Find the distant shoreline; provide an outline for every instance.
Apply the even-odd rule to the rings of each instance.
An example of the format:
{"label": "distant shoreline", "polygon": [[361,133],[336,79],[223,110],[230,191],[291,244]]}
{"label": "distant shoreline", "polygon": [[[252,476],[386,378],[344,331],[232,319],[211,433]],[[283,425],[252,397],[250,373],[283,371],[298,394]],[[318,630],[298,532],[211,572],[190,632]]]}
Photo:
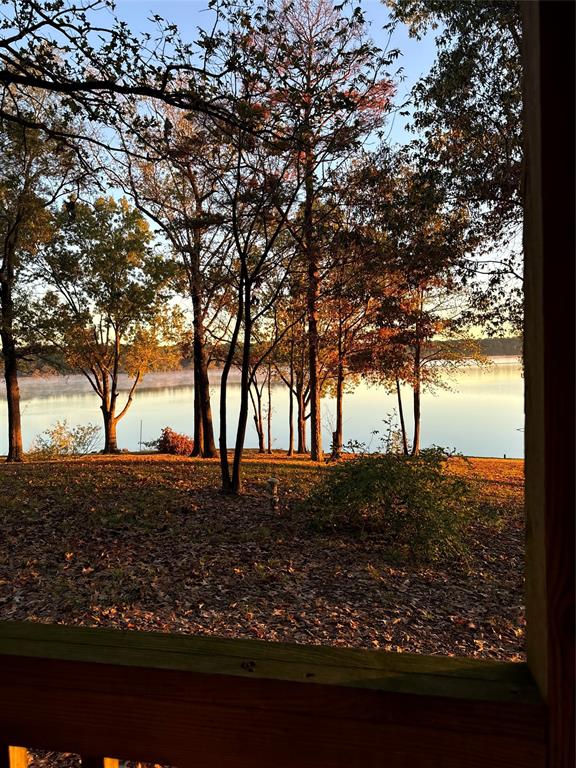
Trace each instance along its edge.
{"label": "distant shoreline", "polygon": [[[42,375],[20,376],[19,381],[22,400],[33,398],[60,395],[78,395],[94,392],[86,378],[81,374],[57,375]],[[193,386],[193,379],[194,373],[192,368],[171,371],[146,374],[137,391]],[[502,355],[504,356],[490,356],[496,365],[521,365],[521,357],[517,356]],[[215,368],[210,370],[209,376],[211,386],[218,386],[222,369]],[[240,370],[232,369],[229,374],[229,383],[234,384],[240,383]],[[120,393],[128,389],[130,380],[124,373],[120,375]]]}

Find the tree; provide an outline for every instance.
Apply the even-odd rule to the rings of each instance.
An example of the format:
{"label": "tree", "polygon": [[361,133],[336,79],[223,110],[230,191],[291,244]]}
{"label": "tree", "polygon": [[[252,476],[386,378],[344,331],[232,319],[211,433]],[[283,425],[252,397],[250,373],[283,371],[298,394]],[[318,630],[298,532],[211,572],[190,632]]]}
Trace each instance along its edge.
{"label": "tree", "polygon": [[[104,425],[105,453],[117,452],[117,424],[126,414],[132,402],[137,385],[148,371],[168,367],[179,359],[177,347],[166,347],[179,339],[179,312],[166,312],[167,283],[172,271],[165,258],[154,250],[151,231],[142,216],[123,199],[117,202],[112,198],[98,198],[93,205],[77,203],[71,212],[65,209],[58,217],[56,234],[37,256],[34,276],[42,280],[49,290],[32,307],[32,327],[37,335],[64,351],[67,363],[84,375],[99,398]],[[132,381],[124,403],[118,413],[119,375],[124,369]]]}
{"label": "tree", "polygon": [[376,303],[364,284],[363,276],[358,274],[357,267],[353,268],[349,262],[335,267],[330,275],[331,286],[323,303],[324,310],[330,317],[331,322],[329,332],[331,339],[329,361],[328,367],[332,390],[336,399],[336,421],[332,442],[331,459],[340,459],[343,448],[343,408],[345,391],[353,389],[350,384],[358,381],[360,372],[358,362],[365,346],[372,339],[368,330],[374,321],[374,311]]}
{"label": "tree", "polygon": [[146,135],[146,144],[155,150],[153,158],[145,161],[134,157],[134,142],[124,136],[125,153],[124,162],[108,169],[111,178],[129,194],[137,208],[154,222],[166,237],[184,269],[185,277],[183,288],[191,300],[193,313],[194,407],[194,456],[216,457],[208,372],[211,356],[208,334],[214,333],[221,312],[230,298],[227,261],[233,243],[221,226],[223,219],[222,202],[218,185],[229,158],[223,135],[197,116],[185,114],[165,107],[151,110],[162,128],[159,136],[150,128]]}
{"label": "tree", "polygon": [[[231,210],[230,226],[235,245],[235,257],[233,264],[236,293],[232,330],[221,376],[220,397],[220,431],[219,442],[223,492],[237,494],[242,490],[241,466],[249,407],[250,390],[260,368],[287,330],[279,334],[274,333],[267,344],[255,349],[253,345],[257,328],[275,304],[286,282],[294,258],[293,251],[282,237],[289,214],[295,203],[299,180],[290,176],[291,159],[286,160],[266,151],[268,147],[255,144],[240,131],[236,148],[236,168],[224,181]],[[227,451],[227,387],[229,372],[235,362],[241,367],[240,402],[233,461],[230,469]]]}
{"label": "tree", "polygon": [[318,244],[323,254],[324,272],[322,280],[321,307],[319,314],[323,352],[320,359],[323,371],[321,392],[333,395],[336,401],[336,424],[332,435],[331,460],[340,458],[343,448],[343,409],[345,392],[350,391],[360,378],[363,347],[371,341],[371,330],[375,320],[374,311],[377,305],[371,290],[372,269],[365,271],[358,268],[367,258],[367,252],[377,259],[381,255],[375,251],[370,233],[357,218],[356,204],[358,191],[355,187],[355,174],[348,168],[349,173],[334,174],[331,192],[324,204],[327,214],[323,217],[318,216],[317,233]]}
{"label": "tree", "polygon": [[[433,391],[438,388],[448,386],[446,377],[462,365],[471,362],[484,363],[485,359],[476,341],[461,335],[462,305],[447,279],[440,277],[414,288],[399,286],[398,295],[381,308],[380,323],[380,344],[374,344],[371,353],[378,366],[379,371],[396,390],[404,454],[419,455],[421,439],[421,399],[423,390]],[[400,383],[408,384],[412,390],[412,408],[414,429],[410,450],[407,435]],[[444,339],[444,344],[434,344],[436,339]]]}
{"label": "tree", "polygon": [[[53,139],[47,142],[39,131],[25,128],[17,123],[0,118],[0,143],[3,159],[0,175],[0,234],[2,245],[0,256],[0,328],[8,413],[8,450],[7,461],[21,461],[23,457],[18,376],[19,361],[31,350],[22,344],[23,327],[21,321],[22,308],[26,303],[26,296],[22,293],[21,274],[27,263],[41,245],[50,238],[52,230],[50,207],[63,195],[67,194],[79,181],[78,171],[73,154]],[[32,121],[42,114],[42,119],[53,120],[56,107],[55,101],[29,92],[18,94],[20,113],[28,115]]]}
{"label": "tree", "polygon": [[476,249],[478,233],[470,219],[468,207],[459,200],[452,201],[448,192],[429,171],[419,152],[421,145],[416,144],[392,153],[386,148],[355,170],[353,180],[357,195],[357,215],[373,239],[373,248],[365,248],[365,271],[371,294],[376,303],[375,338],[367,358],[374,360],[376,370],[396,387],[404,450],[408,451],[400,382],[410,383],[413,393],[414,432],[411,452],[414,456],[420,451],[421,395],[423,384],[439,385],[444,366],[452,368],[469,357],[480,358],[472,342],[445,347],[445,357],[430,352],[430,341],[443,335],[453,338],[462,333],[468,319],[466,303],[468,295],[459,278],[459,268]]}
{"label": "tree", "polygon": [[387,0],[392,16],[391,27],[401,22],[407,24],[411,35],[419,38],[428,28],[439,28],[436,60],[430,72],[419,81],[413,91],[414,110],[413,129],[424,140],[428,166],[441,176],[443,187],[449,188],[454,204],[466,204],[483,246],[461,269],[472,289],[470,313],[471,322],[484,323],[488,333],[498,333],[508,324],[520,331],[522,323],[522,271],[519,233],[522,221],[523,163],[521,61],[522,39],[520,4],[517,0],[462,2],[447,0]]}
{"label": "tree", "polygon": [[281,65],[271,72],[270,85],[277,99],[289,104],[292,112],[293,135],[297,138],[296,155],[304,180],[301,225],[298,239],[307,265],[306,299],[311,425],[311,459],[317,461],[322,460],[320,358],[320,345],[318,323],[318,308],[321,290],[321,256],[317,233],[317,211],[320,194],[325,185],[331,164],[342,165],[348,153],[372,131],[380,126],[389,107],[393,88],[389,79],[381,76],[382,69],[397,52],[390,52],[387,58],[367,37],[365,21],[359,7],[353,8],[346,3],[336,6],[327,0],[302,0],[297,3],[282,2],[275,17],[273,31],[266,36],[266,51],[273,61],[281,54]]}
{"label": "tree", "polygon": [[393,90],[390,79],[380,76],[384,65],[394,58],[397,52],[389,52],[387,57],[367,38],[365,21],[361,9],[347,1],[337,6],[327,0],[280,1],[263,5],[253,2],[231,6],[230,25],[236,31],[230,38],[231,49],[236,51],[243,47],[249,54],[246,66],[235,64],[243,79],[259,92],[267,114],[280,114],[282,118],[268,125],[268,133],[283,136],[285,151],[291,151],[295,170],[302,178],[301,215],[291,228],[306,262],[306,300],[311,423],[311,456],[314,461],[322,460],[319,364],[320,352],[318,322],[318,305],[321,289],[321,259],[316,234],[318,201],[328,182],[332,165],[344,163],[350,151],[382,124]]}
{"label": "tree", "polygon": [[[198,112],[234,122],[234,108],[227,93],[220,89],[220,80],[228,68],[216,59],[214,72],[210,69],[219,32],[201,32],[196,45],[186,44],[180,39],[177,28],[156,14],[157,36],[147,33],[137,37],[131,33],[128,25],[114,17],[114,0],[0,0],[0,4],[7,8],[0,21],[0,88],[19,87],[28,87],[62,95],[62,122],[57,126],[18,110],[5,110],[6,98],[0,100],[0,116],[26,127],[40,129],[63,142],[85,134],[66,118],[80,113],[87,119],[101,121],[108,125],[120,125],[133,115],[132,104],[134,97],[153,98],[183,110]],[[92,142],[103,144],[92,135]],[[137,119],[134,128],[141,124]]]}
{"label": "tree", "polygon": [[[258,369],[254,370],[254,365],[250,365],[250,379],[249,394],[252,407],[254,424],[258,440],[259,453],[266,453],[266,431],[268,435],[268,452],[270,453],[271,436],[270,432],[271,428],[271,365],[270,360],[271,354],[267,354],[269,341],[258,344],[252,344],[252,350]],[[266,389],[267,394],[266,421],[266,428],[265,423],[264,393]],[[264,354],[268,361],[266,365],[262,366],[261,359]],[[265,369],[264,375],[259,375],[259,369]]]}
{"label": "tree", "polygon": [[[280,340],[274,347],[271,357],[276,375],[288,387],[289,401],[289,440],[288,455],[292,456],[294,452],[294,437],[296,437],[296,454],[308,454],[307,425],[311,417],[310,404],[311,399],[306,320],[306,307],[305,284],[306,270],[302,268],[301,252],[297,250],[297,257],[292,264],[289,277],[286,283],[286,290],[274,307],[274,324],[276,335]],[[330,382],[333,372],[333,352],[329,345],[333,342],[332,333],[334,322],[327,311],[319,312],[319,338],[321,342],[318,370],[318,377],[320,392],[323,397],[330,389]],[[323,308],[327,303],[325,290],[322,300]],[[296,412],[296,432],[294,428],[294,412]]]}
{"label": "tree", "polygon": [[276,346],[272,356],[275,372],[288,389],[289,401],[288,423],[289,429],[288,456],[294,455],[294,402],[296,402],[296,453],[303,454],[307,452],[306,428],[306,410],[309,400],[308,371],[305,338],[306,333],[305,318],[305,308],[301,294],[301,281],[297,279],[294,268],[292,268],[285,292],[280,298],[275,307],[275,324],[277,328],[284,328],[288,331],[283,334],[280,342]]}

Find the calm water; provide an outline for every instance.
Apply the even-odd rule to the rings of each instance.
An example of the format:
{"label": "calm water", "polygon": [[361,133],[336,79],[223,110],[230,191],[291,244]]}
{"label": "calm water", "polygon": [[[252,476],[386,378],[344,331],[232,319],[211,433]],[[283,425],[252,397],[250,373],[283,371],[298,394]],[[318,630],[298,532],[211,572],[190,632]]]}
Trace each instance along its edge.
{"label": "calm water", "polygon": [[[472,367],[461,370],[451,382],[451,391],[440,390],[436,395],[424,393],[422,403],[422,445],[441,445],[472,456],[523,457],[523,379],[517,358],[498,358],[496,363],[485,370]],[[192,406],[193,402],[192,371],[149,375],[143,382],[127,415],[118,425],[119,447],[138,451],[141,426],[143,442],[156,439],[163,427],[169,426],[179,432],[191,434],[193,430]],[[28,448],[34,437],[58,421],[66,419],[70,426],[101,423],[98,399],[81,376],[44,379],[21,379],[24,446]],[[396,397],[382,388],[362,384],[344,398],[344,441],[356,440],[376,445],[378,439],[371,432],[383,429],[383,419],[396,408]],[[288,446],[288,396],[285,386],[278,384],[273,387],[272,402],[273,447],[282,449]],[[324,449],[329,448],[335,421],[333,399],[326,398],[323,403]],[[6,454],[5,400],[0,402],[0,454]],[[237,412],[239,401],[239,385],[233,383],[229,388],[231,416]],[[257,440],[250,413],[246,447],[257,447]],[[217,411],[218,389],[216,374],[212,388],[213,406]],[[404,408],[410,414],[410,393],[407,388],[404,393]],[[235,430],[231,427],[228,441],[233,442]],[[215,412],[216,431],[219,420]],[[411,422],[408,414],[407,421],[410,429]]]}

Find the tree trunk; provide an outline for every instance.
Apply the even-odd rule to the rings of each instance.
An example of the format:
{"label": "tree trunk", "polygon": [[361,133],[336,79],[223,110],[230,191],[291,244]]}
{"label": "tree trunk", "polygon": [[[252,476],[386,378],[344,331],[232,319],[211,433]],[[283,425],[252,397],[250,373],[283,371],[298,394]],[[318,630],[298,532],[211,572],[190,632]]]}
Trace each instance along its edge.
{"label": "tree trunk", "polygon": [[414,434],[411,455],[416,457],[420,451],[420,409],[421,387],[421,345],[418,341],[415,346],[414,357],[414,371],[413,394],[414,420]]}
{"label": "tree trunk", "polygon": [[21,426],[20,401],[18,378],[18,362],[15,342],[13,334],[14,306],[12,293],[15,276],[14,272],[16,231],[5,245],[5,249],[2,270],[0,274],[1,284],[0,296],[1,300],[0,333],[4,360],[4,367],[8,414],[8,445],[7,462],[19,462],[23,460],[23,450]]}
{"label": "tree trunk", "polygon": [[320,279],[318,250],[315,246],[313,225],[314,183],[314,161],[312,152],[310,148],[306,149],[305,167],[305,198],[303,227],[304,243],[308,267],[307,307],[310,392],[311,442],[311,461],[323,461],[322,445],[319,370],[318,300]]}
{"label": "tree trunk", "polygon": [[297,387],[297,454],[303,454],[307,453],[306,434],[305,405],[305,401],[303,387]]}
{"label": "tree trunk", "polygon": [[207,357],[206,353],[205,340],[203,339],[200,345],[199,354],[199,394],[203,441],[202,446],[202,455],[207,458],[213,458],[217,456],[217,451],[215,443],[211,404]]}
{"label": "tree trunk", "polygon": [[402,437],[403,452],[406,457],[409,453],[408,446],[406,428],[405,424],[403,407],[401,393],[400,382],[398,377],[396,377],[396,386],[400,420]]}
{"label": "tree trunk", "polygon": [[[258,383],[256,378],[249,387],[249,394],[253,409],[253,418],[258,440],[259,453],[263,454],[265,451],[265,447],[264,432],[262,410],[262,399],[261,392],[258,387]],[[255,395],[252,394],[253,391]]]}
{"label": "tree trunk", "polygon": [[110,374],[104,370],[102,374],[102,389],[101,404],[100,408],[103,415],[105,443],[103,453],[108,454],[118,453],[116,430],[117,423],[121,417],[126,412],[131,400],[133,389],[131,391],[126,405],[121,414],[117,418],[116,413],[116,403],[118,394],[117,389],[117,372],[119,360],[120,344],[118,335],[115,342],[116,348],[115,352],[116,354],[113,374]]}
{"label": "tree trunk", "polygon": [[343,407],[344,383],[345,379],[343,363],[340,361],[338,365],[336,392],[336,430],[334,434],[334,442],[332,454],[332,458],[337,459],[341,458],[343,446]]}
{"label": "tree trunk", "polygon": [[293,456],[294,452],[294,391],[294,341],[292,337],[290,348],[290,356],[289,401],[289,442],[287,456],[289,457]]}
{"label": "tree trunk", "polygon": [[4,364],[8,417],[8,445],[7,462],[19,462],[23,460],[23,450],[20,407],[20,396],[18,380],[17,358],[12,333],[2,331],[2,347],[4,358]]}
{"label": "tree trunk", "polygon": [[264,432],[261,415],[257,415],[255,412],[254,417],[255,428],[257,433],[258,443],[258,449],[260,454],[266,453],[265,452]]}
{"label": "tree trunk", "polygon": [[270,454],[272,453],[272,407],[271,384],[271,366],[269,363],[268,367],[267,390],[268,409],[267,412],[267,453]]}
{"label": "tree trunk", "polygon": [[[194,407],[195,405],[195,425],[198,418],[202,425],[198,432],[199,440],[197,453],[195,444],[195,455],[211,458],[217,456],[212,417],[204,324],[204,309],[202,305],[200,263],[200,233],[195,233],[194,253],[192,253],[190,261],[191,269],[190,287],[193,309],[193,349],[195,392]],[[199,395],[196,399],[196,390]]]}
{"label": "tree trunk", "polygon": [[289,388],[289,413],[288,417],[289,421],[289,441],[287,455],[288,457],[292,457],[294,454],[294,397],[293,392],[291,388]]}
{"label": "tree trunk", "polygon": [[104,424],[104,429],[105,443],[103,451],[104,454],[114,454],[119,452],[117,444],[117,436],[116,432],[117,424],[117,420],[113,414],[102,405],[102,409]]}
{"label": "tree trunk", "polygon": [[220,413],[219,451],[221,472],[222,488],[222,493],[233,493],[232,478],[228,461],[227,440],[227,387],[229,372],[232,365],[244,314],[244,300],[243,277],[238,292],[238,306],[233,331],[221,376],[220,397],[220,403],[219,407]]}
{"label": "tree trunk", "polygon": [[241,389],[240,406],[232,472],[231,492],[236,495],[242,493],[242,485],[241,466],[246,430],[249,405],[250,363],[251,341],[251,294],[250,285],[245,285],[244,306],[245,310],[244,323],[244,333],[242,357],[242,368],[240,385]]}
{"label": "tree trunk", "polygon": [[227,441],[227,384],[229,371],[231,364],[231,356],[229,352],[228,358],[223,369],[221,377],[219,410],[220,414],[220,429],[219,440],[222,493],[231,493],[231,479],[228,462]]}
{"label": "tree trunk", "polygon": [[196,457],[202,456],[203,445],[204,441],[203,432],[203,424],[200,401],[200,389],[198,368],[194,360],[194,419],[193,448],[191,456]]}

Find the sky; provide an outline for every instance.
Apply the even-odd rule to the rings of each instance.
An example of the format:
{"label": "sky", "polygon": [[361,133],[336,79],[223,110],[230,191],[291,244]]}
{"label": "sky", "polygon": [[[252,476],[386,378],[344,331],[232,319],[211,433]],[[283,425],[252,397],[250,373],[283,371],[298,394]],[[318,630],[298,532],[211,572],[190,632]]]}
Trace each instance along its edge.
{"label": "sky", "polygon": [[[370,35],[379,46],[385,49],[399,48],[401,56],[393,65],[394,70],[402,67],[405,79],[397,84],[396,102],[405,102],[411,89],[418,79],[429,71],[435,57],[435,35],[431,33],[420,41],[410,38],[404,26],[398,28],[391,39],[383,29],[388,20],[388,10],[380,0],[363,0],[362,5],[366,18],[370,25]],[[171,23],[177,24],[184,40],[193,41],[197,38],[197,29],[208,27],[212,17],[207,8],[207,0],[117,0],[116,15],[128,23],[133,32],[153,31],[154,27],[148,20],[152,14],[158,14]],[[389,140],[393,143],[403,143],[409,139],[409,134],[405,131],[406,117],[396,116],[389,128]]]}

